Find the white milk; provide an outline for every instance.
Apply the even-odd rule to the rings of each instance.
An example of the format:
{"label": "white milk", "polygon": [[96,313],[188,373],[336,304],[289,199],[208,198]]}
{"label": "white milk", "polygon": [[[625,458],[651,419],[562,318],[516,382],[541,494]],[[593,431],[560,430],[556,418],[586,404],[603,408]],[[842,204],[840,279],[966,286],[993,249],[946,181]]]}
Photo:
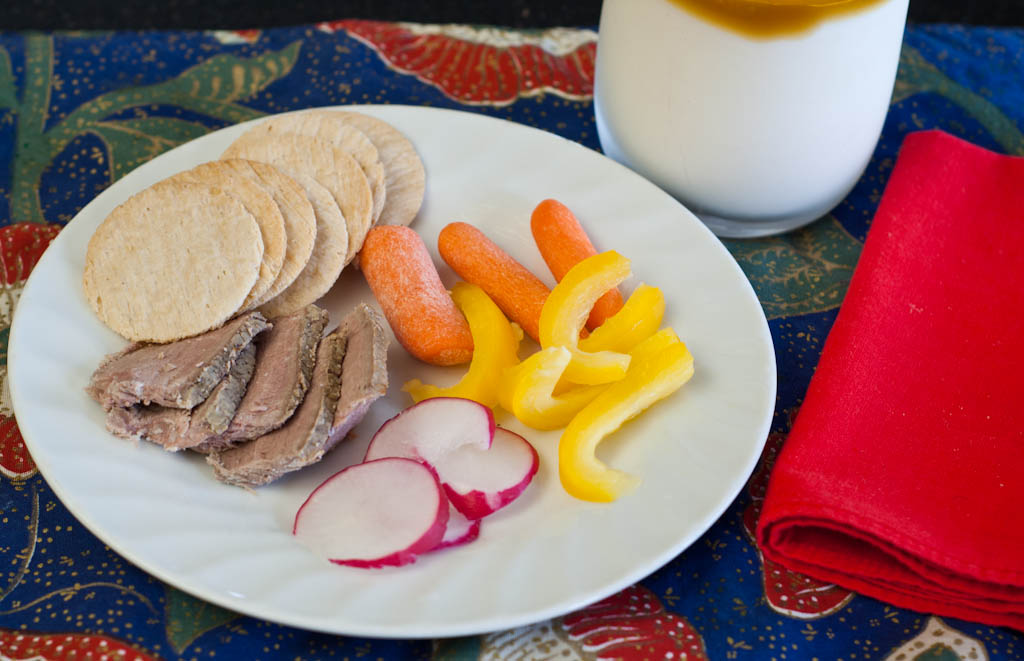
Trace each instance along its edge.
{"label": "white milk", "polygon": [[897,68],[908,0],[889,0],[849,14],[835,16],[794,36],[751,38],[714,25],[667,0],[604,0],[599,31],[595,100],[597,126],[602,147],[608,155],[639,172],[681,200],[721,236],[759,236],[792,229],[824,215],[847,195],[865,168],[877,142],[888,107]]}

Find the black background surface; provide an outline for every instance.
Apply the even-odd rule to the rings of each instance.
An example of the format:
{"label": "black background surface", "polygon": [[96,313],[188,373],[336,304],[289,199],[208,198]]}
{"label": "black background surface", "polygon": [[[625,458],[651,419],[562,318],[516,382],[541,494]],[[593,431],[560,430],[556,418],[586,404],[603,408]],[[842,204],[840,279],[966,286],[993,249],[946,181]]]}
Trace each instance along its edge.
{"label": "black background surface", "polygon": [[[293,25],[340,18],[365,18],[427,22],[452,22],[499,25],[524,28],[554,26],[584,26],[597,24],[600,10],[600,0],[582,0],[571,2],[546,2],[542,0],[279,0],[5,0],[0,0],[0,30],[30,29],[177,29],[248,28]],[[1024,0],[911,0],[909,20],[917,22],[947,22],[986,25],[1024,25]]]}

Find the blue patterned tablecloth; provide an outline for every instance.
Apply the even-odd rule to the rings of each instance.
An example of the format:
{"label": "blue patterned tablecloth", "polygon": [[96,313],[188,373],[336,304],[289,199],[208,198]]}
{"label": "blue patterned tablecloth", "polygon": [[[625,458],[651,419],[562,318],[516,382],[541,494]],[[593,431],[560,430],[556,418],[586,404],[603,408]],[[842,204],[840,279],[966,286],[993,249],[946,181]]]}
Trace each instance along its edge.
{"label": "blue patterned tablecloth", "polygon": [[799,405],[847,285],[902,138],[909,131],[936,127],[998,151],[1024,155],[1024,31],[938,26],[908,28],[892,103],[880,143],[863,179],[835,212],[804,229],[782,237],[726,243],[753,283],[770,323],[778,357],[779,387],[775,420],[761,466],[731,508],[695,545],[636,586],[585,610],[529,627],[467,638],[435,641],[386,641],[315,634],[238,615],[190,597],[135,568],[87,532],[59,502],[28,456],[12,416],[6,382],[6,345],[11,316],[28,271],[53,235],[93,197],[132,168],[175,145],[231,123],[301,107],[353,103],[398,103],[463,109],[534,125],[598,149],[591,99],[596,32],[576,28],[521,33],[490,28],[343,21],[306,27],[234,32],[0,34],[0,377],[0,659],[360,659],[422,658],[455,659],[785,659],[926,661],[1024,659],[1024,636],[1017,632],[898,609],[765,563],[751,540],[767,476]]}

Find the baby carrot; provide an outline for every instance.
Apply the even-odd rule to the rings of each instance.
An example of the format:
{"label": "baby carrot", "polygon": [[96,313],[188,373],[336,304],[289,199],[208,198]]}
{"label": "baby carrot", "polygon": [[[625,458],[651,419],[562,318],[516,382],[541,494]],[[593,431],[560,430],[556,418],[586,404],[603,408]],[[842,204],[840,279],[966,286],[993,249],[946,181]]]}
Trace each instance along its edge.
{"label": "baby carrot", "polygon": [[461,278],[482,288],[505,314],[509,318],[517,323],[534,340],[538,340],[538,327],[541,309],[550,291],[543,282],[484,235],[480,230],[469,224],[455,221],[443,228],[438,239],[438,248],[441,256]]}
{"label": "baby carrot", "polygon": [[[581,261],[598,253],[573,213],[563,204],[551,198],[541,202],[534,210],[531,217],[531,231],[542,256],[556,280],[560,281],[571,268]],[[586,327],[593,330],[623,307],[623,299],[618,289],[613,288],[604,294],[593,306]]]}
{"label": "baby carrot", "polygon": [[473,343],[468,324],[444,287],[425,245],[419,235],[409,227],[383,225],[372,228],[365,238],[361,252],[359,266],[399,343],[416,358],[435,365],[453,365],[468,362],[472,356]]}

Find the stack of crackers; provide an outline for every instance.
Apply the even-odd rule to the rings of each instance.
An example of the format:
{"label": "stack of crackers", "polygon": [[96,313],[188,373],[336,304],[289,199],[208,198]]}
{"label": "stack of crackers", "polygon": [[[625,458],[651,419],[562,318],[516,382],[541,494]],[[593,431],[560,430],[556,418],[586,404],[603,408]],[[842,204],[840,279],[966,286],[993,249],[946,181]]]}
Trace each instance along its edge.
{"label": "stack of crackers", "polygon": [[368,230],[376,224],[408,225],[419,211],[425,193],[425,167],[408,139],[389,124],[368,115],[345,111],[311,110],[273,117],[255,125],[229,146],[220,159],[172,176],[135,195],[112,211],[99,227],[88,244],[83,280],[87,301],[105,324],[130,341],[166,342],[189,337],[217,327],[242,312],[257,309],[269,318],[293,313],[323,296],[359,251]]}

